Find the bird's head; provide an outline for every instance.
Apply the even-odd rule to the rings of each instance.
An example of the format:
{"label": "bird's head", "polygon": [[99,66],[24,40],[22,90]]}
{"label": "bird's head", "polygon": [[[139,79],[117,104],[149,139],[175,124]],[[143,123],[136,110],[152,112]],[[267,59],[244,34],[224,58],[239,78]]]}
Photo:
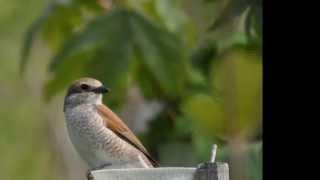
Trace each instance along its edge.
{"label": "bird's head", "polygon": [[101,82],[95,79],[91,78],[81,78],[72,83],[70,87],[68,89],[65,99],[65,107],[68,106],[73,107],[82,104],[101,104],[102,102],[102,94],[104,94],[110,91],[109,89],[104,86]]}

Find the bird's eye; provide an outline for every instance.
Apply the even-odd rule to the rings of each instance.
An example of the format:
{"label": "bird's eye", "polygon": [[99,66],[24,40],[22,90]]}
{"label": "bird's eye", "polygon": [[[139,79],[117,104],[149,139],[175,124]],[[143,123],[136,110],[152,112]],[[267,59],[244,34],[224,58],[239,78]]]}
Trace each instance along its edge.
{"label": "bird's eye", "polygon": [[80,88],[83,90],[89,90],[89,85],[85,84],[81,84]]}

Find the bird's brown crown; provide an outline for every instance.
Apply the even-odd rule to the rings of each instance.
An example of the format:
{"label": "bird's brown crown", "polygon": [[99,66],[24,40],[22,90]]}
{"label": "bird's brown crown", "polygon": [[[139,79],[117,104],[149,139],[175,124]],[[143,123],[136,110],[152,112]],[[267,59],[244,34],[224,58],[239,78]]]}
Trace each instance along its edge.
{"label": "bird's brown crown", "polygon": [[74,86],[82,86],[80,85],[84,84],[94,87],[99,87],[103,85],[100,81],[93,78],[85,77],[83,78],[81,78],[77,80],[72,83],[71,87]]}

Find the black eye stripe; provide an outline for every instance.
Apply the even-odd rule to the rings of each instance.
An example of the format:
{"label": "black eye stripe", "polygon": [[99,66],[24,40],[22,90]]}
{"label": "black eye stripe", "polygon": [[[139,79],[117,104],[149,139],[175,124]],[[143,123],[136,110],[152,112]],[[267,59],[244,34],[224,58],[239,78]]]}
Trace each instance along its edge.
{"label": "black eye stripe", "polygon": [[75,85],[69,88],[67,92],[67,96],[69,96],[73,94],[83,93],[87,93],[92,92],[98,94],[102,93],[101,92],[101,88],[94,87],[87,84],[79,84],[81,85],[77,84],[79,85]]}
{"label": "black eye stripe", "polygon": [[69,96],[73,94],[81,93],[83,91],[79,88],[77,88],[73,87],[69,89],[67,93],[67,96]]}

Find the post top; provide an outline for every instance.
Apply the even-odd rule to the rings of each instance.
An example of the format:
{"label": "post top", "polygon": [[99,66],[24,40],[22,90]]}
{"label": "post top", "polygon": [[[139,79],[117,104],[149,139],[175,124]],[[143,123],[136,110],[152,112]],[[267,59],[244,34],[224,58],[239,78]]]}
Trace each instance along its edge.
{"label": "post top", "polygon": [[[92,171],[92,174],[95,180],[151,180],[149,179],[158,180],[164,180],[162,179],[171,180],[194,180],[195,176],[198,171],[198,168],[192,167],[161,167],[157,168],[141,168],[119,169],[105,169]],[[228,173],[228,167],[227,163],[212,163],[208,162],[208,164],[212,164],[212,166],[208,166],[209,168],[213,168],[213,171],[219,173]],[[214,177],[218,177],[217,173]],[[214,178],[217,180],[219,179]]]}

